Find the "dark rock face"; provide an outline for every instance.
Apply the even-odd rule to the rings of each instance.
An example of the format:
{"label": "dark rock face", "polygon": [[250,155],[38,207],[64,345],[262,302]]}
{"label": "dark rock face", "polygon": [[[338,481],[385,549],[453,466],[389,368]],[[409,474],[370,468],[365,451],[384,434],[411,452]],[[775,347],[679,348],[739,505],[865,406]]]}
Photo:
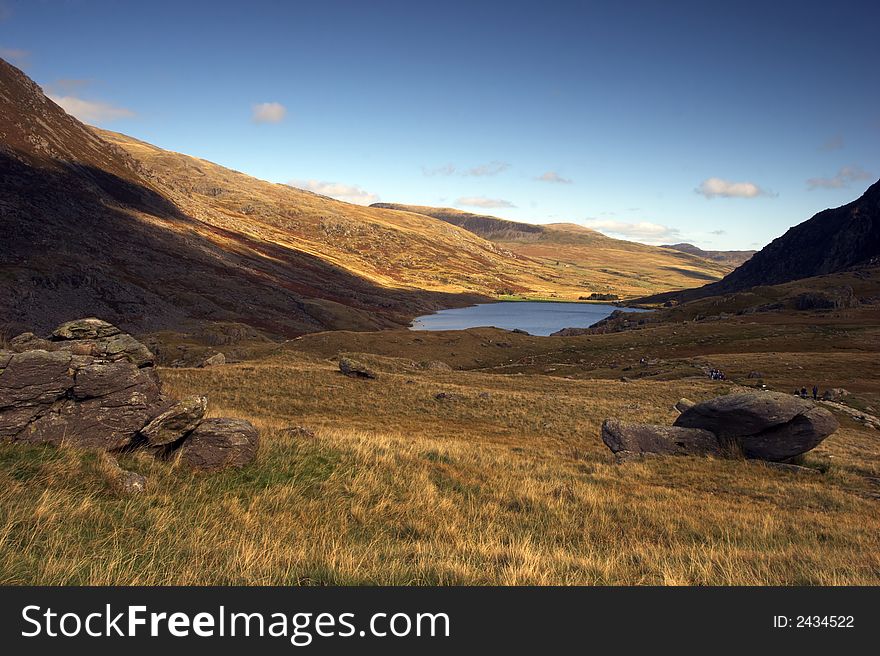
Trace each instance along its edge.
{"label": "dark rock face", "polygon": [[[36,344],[48,348],[21,351],[0,351],[0,441],[58,444],[109,451],[146,444],[156,455],[165,455],[197,438],[185,460],[200,469],[213,469],[225,464],[240,466],[254,458],[258,441],[256,430],[247,422],[229,419],[203,420],[208,402],[204,396],[193,396],[176,402],[161,392],[161,383],[153,365],[153,354],[140,342],[108,323],[97,319],[84,319],[60,325],[47,341],[28,333],[13,340],[18,347]],[[143,489],[143,483],[134,474],[125,479],[135,488]]]}
{"label": "dark rock face", "polygon": [[757,392],[722,396],[689,408],[676,419],[675,426],[708,430],[715,434],[721,441],[732,441],[740,446],[747,457],[776,461],[788,459],[814,448],[838,428],[838,422],[827,410],[817,407],[810,401],[792,395],[772,392]]}
{"label": "dark rock face", "polygon": [[[658,295],[642,300],[661,301],[670,298],[685,301],[737,292],[760,285],[773,285],[837,272],[869,261],[880,256],[880,180],[871,185],[859,199],[840,207],[825,210],[788,230],[720,281],[695,289]],[[837,295],[810,294],[797,301],[803,309],[848,307],[854,302],[847,290],[843,290]]]}
{"label": "dark rock face", "polygon": [[256,455],[259,443],[259,433],[249,421],[239,419],[213,418],[204,420],[198,426],[188,437],[180,449],[180,461],[195,470],[211,471],[231,466],[240,467],[252,461]]}
{"label": "dark rock face", "polygon": [[639,454],[717,456],[721,455],[721,450],[716,436],[710,432],[702,429],[662,426],[626,422],[610,419],[603,423],[601,433],[602,441],[616,454]]}

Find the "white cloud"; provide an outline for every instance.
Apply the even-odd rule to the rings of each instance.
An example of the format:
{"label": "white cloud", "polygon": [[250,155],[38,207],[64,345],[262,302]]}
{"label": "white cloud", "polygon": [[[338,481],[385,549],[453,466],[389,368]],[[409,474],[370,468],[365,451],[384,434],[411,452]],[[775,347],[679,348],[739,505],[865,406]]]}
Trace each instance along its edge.
{"label": "white cloud", "polygon": [[642,242],[663,244],[680,238],[680,233],[678,229],[663,225],[645,221],[631,223],[607,219],[588,219],[582,222],[585,226],[613,236]]}
{"label": "white cloud", "polygon": [[868,180],[873,179],[872,175],[857,166],[843,166],[834,177],[828,178],[811,178],[806,181],[807,187],[810,190],[821,188],[831,189],[846,188],[853,182]]}
{"label": "white cloud", "polygon": [[[22,64],[26,63],[30,55],[30,52],[22,49],[12,48],[0,48],[0,57],[13,63]],[[0,21],[2,21],[2,17],[0,17]]]}
{"label": "white cloud", "polygon": [[717,229],[719,230],[714,230],[710,232],[710,234],[719,236],[727,234],[727,231],[723,229]]}
{"label": "white cloud", "polygon": [[368,205],[379,201],[380,200],[378,195],[368,192],[355,185],[334,182],[315,180],[293,180],[288,183],[291,186],[334,198],[343,201],[361,205]]}
{"label": "white cloud", "polygon": [[709,199],[717,197],[736,198],[754,198],[762,196],[772,196],[772,193],[751,182],[733,182],[716,177],[712,177],[703,181],[695,191]]}
{"label": "white cloud", "polygon": [[500,199],[492,199],[481,196],[459,197],[455,202],[456,205],[461,205],[465,206],[478,207],[486,209],[497,208],[512,208],[516,206],[506,200]]}
{"label": "white cloud", "polygon": [[480,165],[472,168],[462,175],[477,177],[494,176],[506,170],[511,166],[508,162],[494,161],[487,164]]}
{"label": "white cloud", "polygon": [[252,105],[252,120],[256,123],[280,123],[285,117],[287,109],[282,104],[274,102],[263,103]]}
{"label": "white cloud", "polygon": [[537,177],[536,180],[544,182],[566,184],[571,184],[573,181],[570,179],[565,178],[561,176],[555,171],[548,171],[541,175]]}
{"label": "white cloud", "polygon": [[51,94],[47,96],[70,114],[85,123],[94,124],[110,122],[116,120],[135,116],[135,112],[125,108],[115,106],[99,101],[91,101],[68,95],[57,96]]}

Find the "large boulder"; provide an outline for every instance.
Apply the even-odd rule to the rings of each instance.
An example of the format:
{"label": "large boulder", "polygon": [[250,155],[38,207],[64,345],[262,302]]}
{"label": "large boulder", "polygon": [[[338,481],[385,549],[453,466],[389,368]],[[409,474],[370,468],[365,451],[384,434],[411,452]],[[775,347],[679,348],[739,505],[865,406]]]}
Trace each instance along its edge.
{"label": "large boulder", "polygon": [[[27,332],[12,340],[11,350],[0,350],[0,441],[59,444],[110,451],[123,448],[143,447],[161,458],[179,448],[184,462],[197,469],[216,469],[226,466],[240,466],[252,460],[257,450],[258,433],[248,421],[229,419],[204,419],[208,400],[202,396],[192,396],[176,402],[163,394],[158,374],[153,366],[154,356],[144,344],[110,324],[99,319],[89,318],[66,323],[58,327],[47,341]],[[137,491],[143,489],[143,478],[124,471],[123,488]]]}
{"label": "large boulder", "polygon": [[61,325],[53,334],[53,342],[26,333],[13,340],[19,349],[31,345],[48,347],[13,353],[3,352],[0,363],[0,439],[36,443],[67,444],[90,448],[113,449],[128,445],[141,427],[158,412],[162,403],[159,380],[142,345],[110,324],[95,318]]}
{"label": "large boulder", "polygon": [[167,410],[150,421],[140,432],[152,446],[162,446],[174,443],[195,429],[204,417],[207,407],[207,400],[205,396],[194,395],[185,398],[175,403]]}
{"label": "large boulder", "polygon": [[718,456],[722,454],[717,437],[712,433],[703,429],[664,426],[626,422],[608,418],[602,425],[601,436],[604,443],[619,457],[640,454],[712,456]]}
{"label": "large boulder", "polygon": [[179,450],[181,463],[194,469],[204,471],[211,471],[229,467],[241,467],[249,463],[255,458],[259,444],[259,435],[256,429],[250,422],[241,419],[211,418],[202,421],[198,426],[185,440]]}
{"label": "large boulder", "polygon": [[91,362],[75,369],[68,393],[54,402],[38,416],[32,418],[13,438],[18,442],[64,444],[83,448],[116,449],[129,445],[137,433],[161,408],[163,401],[157,379],[152,372],[143,370],[128,362]]}
{"label": "large boulder", "polygon": [[732,442],[738,445],[746,457],[777,461],[785,460],[801,454],[814,448],[840,426],[831,413],[808,400],[786,394],[771,392],[753,392],[725,395],[687,408],[675,421],[674,426],[712,431],[722,442]]}

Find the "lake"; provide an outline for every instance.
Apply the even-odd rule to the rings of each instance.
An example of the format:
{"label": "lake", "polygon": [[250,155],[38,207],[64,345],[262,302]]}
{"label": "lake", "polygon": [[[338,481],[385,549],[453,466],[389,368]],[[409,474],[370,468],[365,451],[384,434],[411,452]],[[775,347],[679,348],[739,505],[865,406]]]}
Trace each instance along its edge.
{"label": "lake", "polygon": [[621,308],[608,304],[586,303],[530,302],[509,302],[503,302],[480,304],[469,307],[443,310],[416,318],[411,326],[411,330],[457,330],[470,328],[491,326],[510,330],[521,329],[533,335],[545,336],[564,328],[575,327],[588,327],[610,315],[614,310],[621,309],[629,311],[645,311],[632,308]]}

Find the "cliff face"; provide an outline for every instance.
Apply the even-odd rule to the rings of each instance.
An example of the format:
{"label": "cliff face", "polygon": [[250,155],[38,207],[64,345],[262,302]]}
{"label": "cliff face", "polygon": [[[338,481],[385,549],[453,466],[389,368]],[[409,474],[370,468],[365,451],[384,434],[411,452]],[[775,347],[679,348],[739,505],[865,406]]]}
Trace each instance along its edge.
{"label": "cliff face", "polygon": [[818,213],[808,220],[791,228],[726,276],[721,280],[698,288],[646,297],[638,301],[653,303],[670,300],[687,301],[736,292],[762,285],[776,285],[806,278],[840,272],[857,265],[872,263],[880,256],[880,180],[869,187],[859,199],[838,208],[828,209]]}
{"label": "cliff face", "polygon": [[837,272],[868,261],[872,258],[880,255],[880,180],[871,186],[860,198],[839,208],[825,210],[789,230],[715,285],[721,292],[736,291],[758,285],[771,285],[809,277]]}

